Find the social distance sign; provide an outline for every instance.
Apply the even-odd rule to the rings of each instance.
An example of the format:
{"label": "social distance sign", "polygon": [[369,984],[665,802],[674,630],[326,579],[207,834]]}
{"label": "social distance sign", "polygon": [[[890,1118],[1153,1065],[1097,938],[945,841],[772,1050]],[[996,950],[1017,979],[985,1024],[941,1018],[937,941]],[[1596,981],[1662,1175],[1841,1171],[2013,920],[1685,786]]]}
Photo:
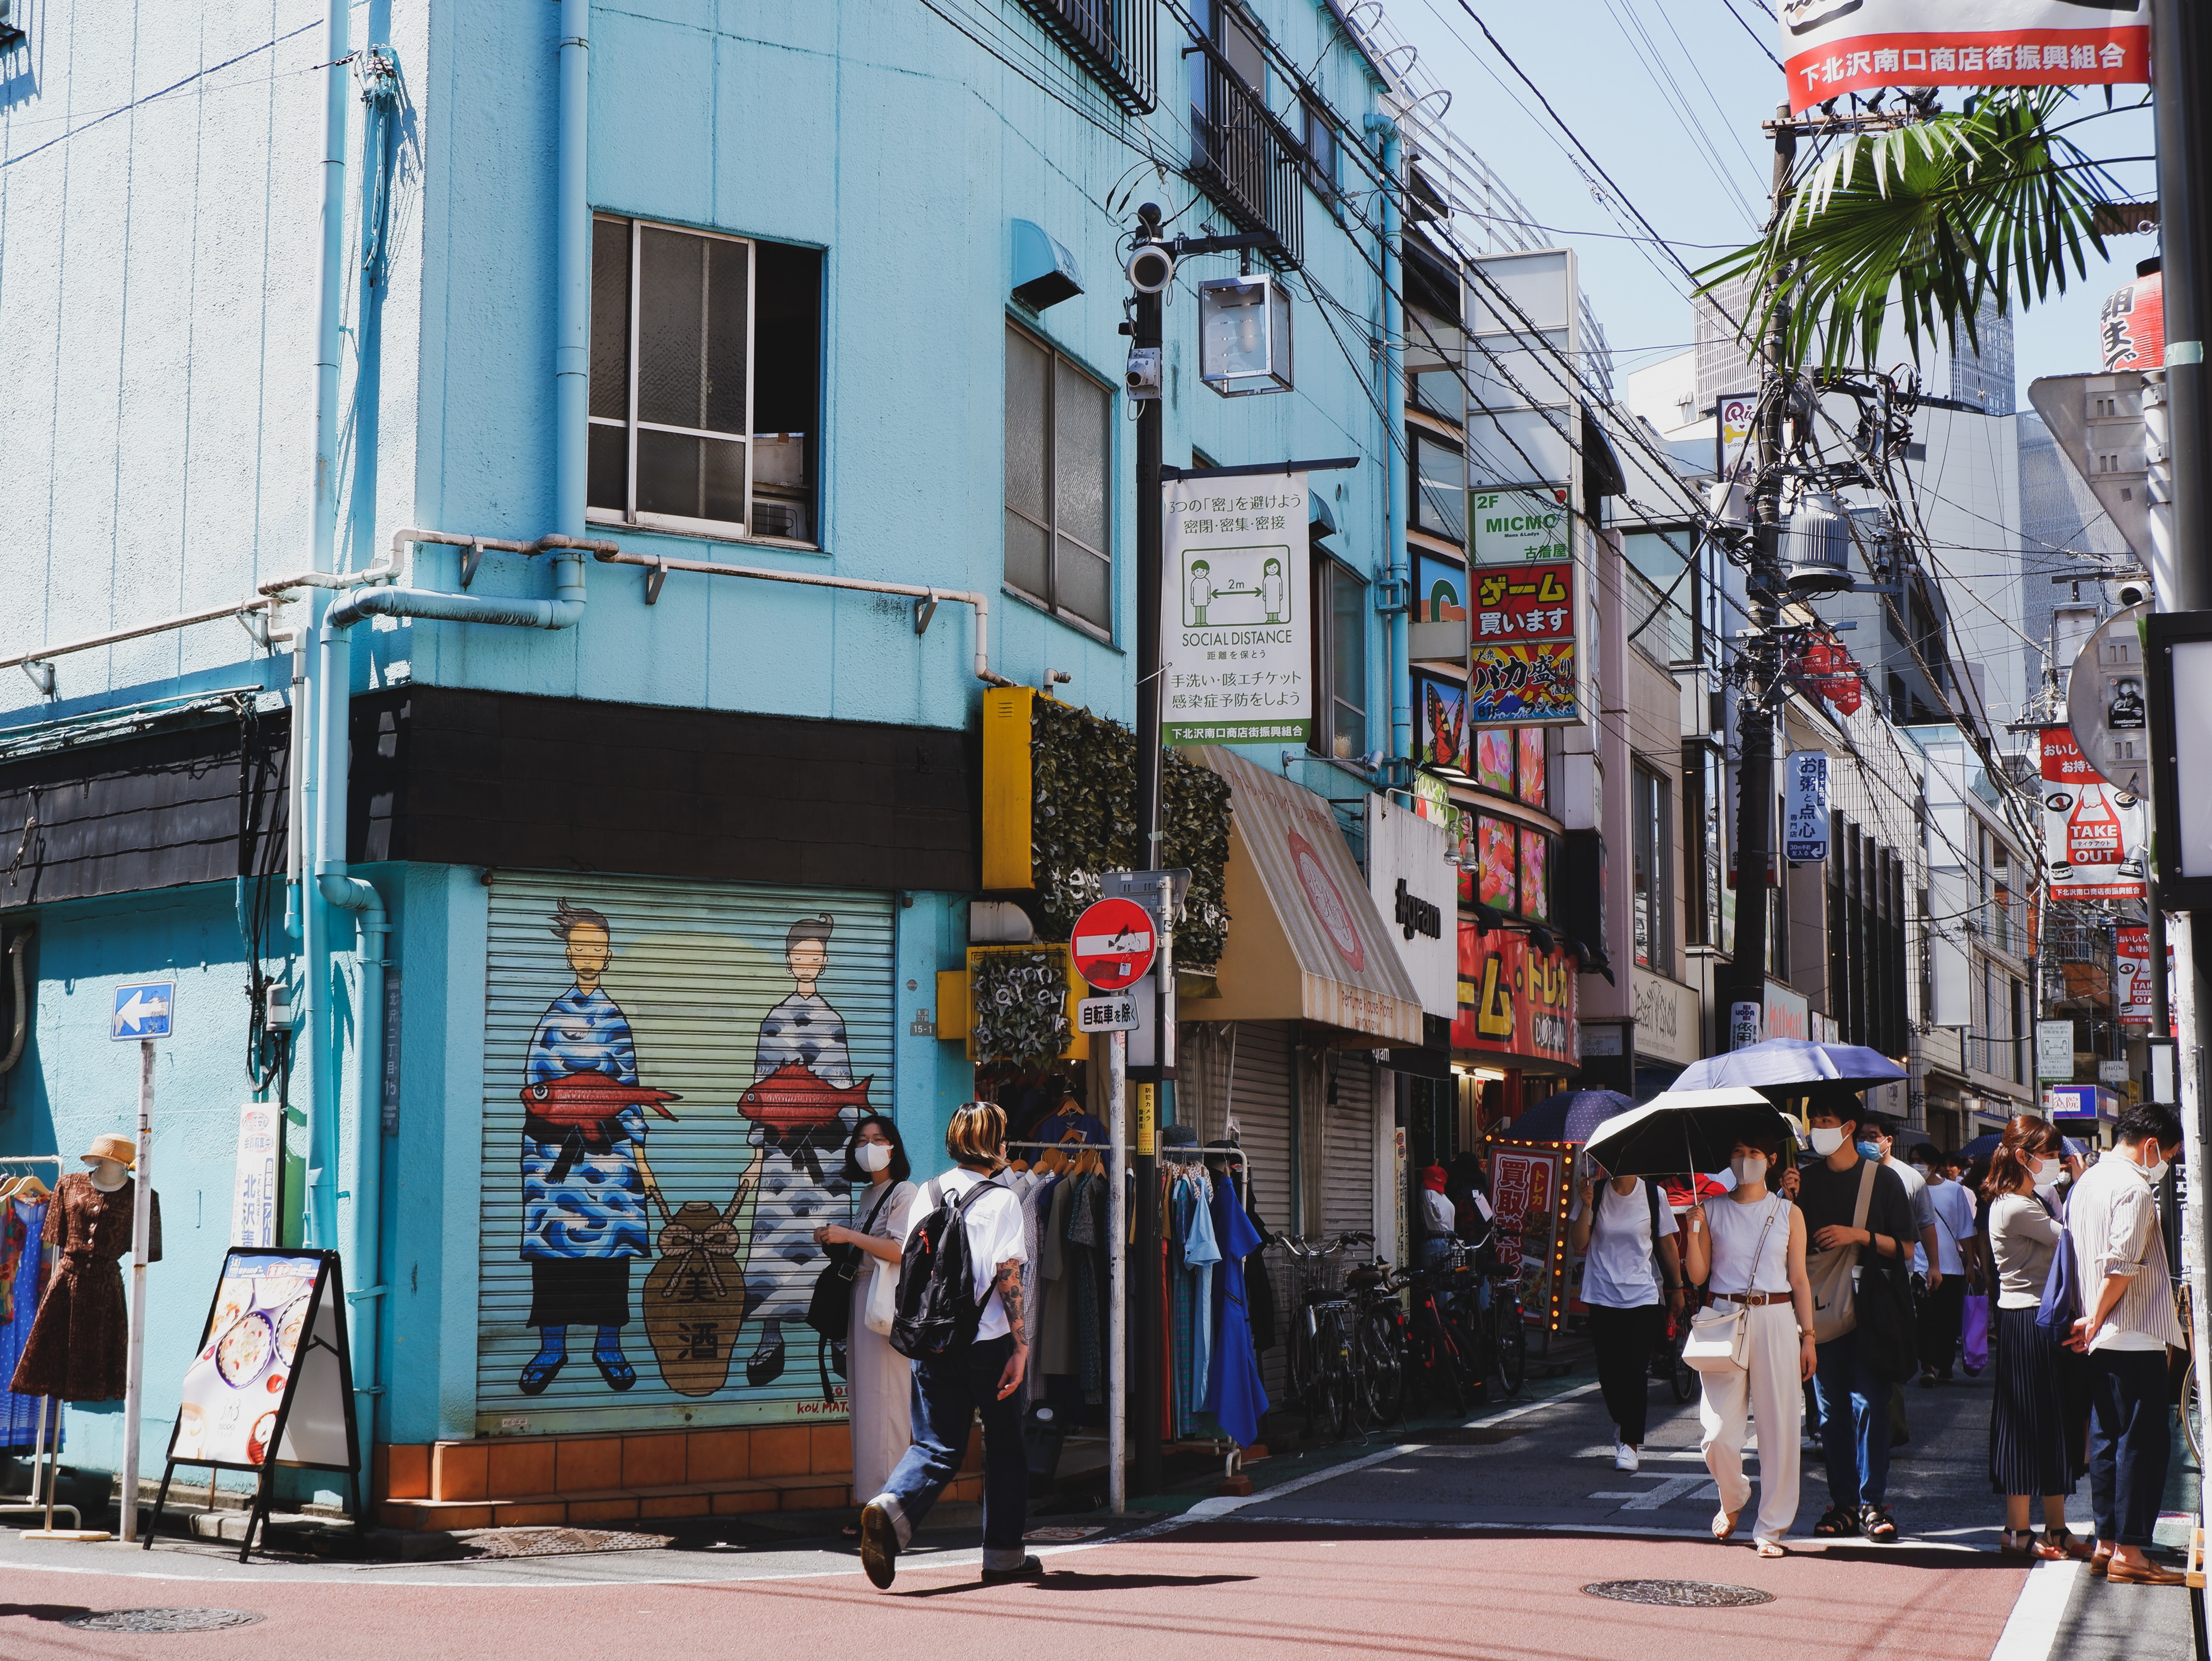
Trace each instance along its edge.
{"label": "social distance sign", "polygon": [[1161,627],[1164,687],[1163,734],[1172,745],[1309,739],[1312,718],[1310,589],[1309,584],[1309,508],[1305,473],[1171,480],[1162,486],[1167,581],[1163,584]]}

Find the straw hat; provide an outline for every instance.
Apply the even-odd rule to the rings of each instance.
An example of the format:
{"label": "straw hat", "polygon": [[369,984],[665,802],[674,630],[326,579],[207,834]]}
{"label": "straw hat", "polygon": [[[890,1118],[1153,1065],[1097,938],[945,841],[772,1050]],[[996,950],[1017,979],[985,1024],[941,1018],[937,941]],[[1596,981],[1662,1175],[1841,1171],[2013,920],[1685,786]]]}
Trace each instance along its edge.
{"label": "straw hat", "polygon": [[100,1159],[112,1159],[128,1168],[135,1166],[136,1147],[133,1138],[118,1134],[110,1133],[94,1136],[87,1153],[81,1157],[83,1162],[89,1164]]}

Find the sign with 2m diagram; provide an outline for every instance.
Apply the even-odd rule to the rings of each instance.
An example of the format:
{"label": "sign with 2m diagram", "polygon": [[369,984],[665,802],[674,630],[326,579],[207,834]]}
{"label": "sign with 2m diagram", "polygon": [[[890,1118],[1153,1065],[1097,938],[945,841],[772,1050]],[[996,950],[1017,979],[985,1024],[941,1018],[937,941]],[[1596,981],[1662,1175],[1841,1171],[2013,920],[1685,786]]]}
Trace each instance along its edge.
{"label": "sign with 2m diagram", "polygon": [[1312,720],[1307,477],[1297,473],[1174,480],[1163,485],[1166,581],[1163,587],[1164,739],[1174,745],[1281,740],[1305,744]]}

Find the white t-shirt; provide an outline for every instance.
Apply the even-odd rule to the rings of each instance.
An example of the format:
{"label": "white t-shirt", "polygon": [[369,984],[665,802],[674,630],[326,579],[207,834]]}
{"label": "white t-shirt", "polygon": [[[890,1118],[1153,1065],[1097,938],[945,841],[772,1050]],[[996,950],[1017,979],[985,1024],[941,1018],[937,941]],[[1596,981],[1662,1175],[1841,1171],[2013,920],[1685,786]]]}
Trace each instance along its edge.
{"label": "white t-shirt", "polygon": [[1966,1267],[1960,1244],[1973,1236],[1975,1208],[1972,1196],[1962,1184],[1947,1179],[1930,1182],[1926,1190],[1936,1218],[1938,1245],[1938,1268],[1944,1277],[1964,1276]]}
{"label": "white t-shirt", "polygon": [[1424,1190],[1425,1214],[1429,1238],[1445,1238],[1454,1234],[1456,1223],[1456,1210],[1450,1198],[1441,1191]]}
{"label": "white t-shirt", "polygon": [[[1028,1261],[1020,1201],[1012,1190],[1002,1187],[976,1200],[963,1216],[973,1274],[974,1295],[986,1301],[976,1334],[978,1342],[1006,1335],[1012,1329],[1002,1301],[993,1284],[999,1263]],[[957,1198],[989,1177],[957,1166],[927,1183],[911,1203],[908,1237],[945,1196]]]}
{"label": "white t-shirt", "polygon": [[[1926,1179],[1917,1169],[1892,1154],[1882,1161],[1886,1167],[1897,1173],[1905,1187],[1916,1233],[1920,1230],[1936,1226]],[[1924,1275],[1928,1268],[1925,1246],[1916,1243],[1913,1256],[1913,1271]]]}
{"label": "white t-shirt", "polygon": [[[1585,1304],[1616,1309],[1645,1307],[1662,1301],[1663,1291],[1655,1269],[1650,1204],[1641,1179],[1626,1196],[1616,1193],[1609,1182],[1598,1186],[1596,1210],[1584,1263],[1582,1297]],[[1663,1238],[1677,1233],[1676,1220],[1663,1199],[1657,1208],[1660,1235]],[[1582,1205],[1578,1196],[1571,1213],[1571,1221],[1582,1216]]]}

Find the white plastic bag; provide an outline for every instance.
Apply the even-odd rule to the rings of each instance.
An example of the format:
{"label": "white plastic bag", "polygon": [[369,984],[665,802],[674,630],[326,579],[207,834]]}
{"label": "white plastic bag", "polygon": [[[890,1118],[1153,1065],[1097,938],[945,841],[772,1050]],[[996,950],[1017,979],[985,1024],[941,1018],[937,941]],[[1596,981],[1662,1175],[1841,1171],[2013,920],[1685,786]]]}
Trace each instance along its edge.
{"label": "white plastic bag", "polygon": [[864,1324],[869,1331],[884,1335],[890,1332],[896,1311],[896,1299],[898,1268],[881,1259],[871,1257],[872,1273],[864,1312]]}

